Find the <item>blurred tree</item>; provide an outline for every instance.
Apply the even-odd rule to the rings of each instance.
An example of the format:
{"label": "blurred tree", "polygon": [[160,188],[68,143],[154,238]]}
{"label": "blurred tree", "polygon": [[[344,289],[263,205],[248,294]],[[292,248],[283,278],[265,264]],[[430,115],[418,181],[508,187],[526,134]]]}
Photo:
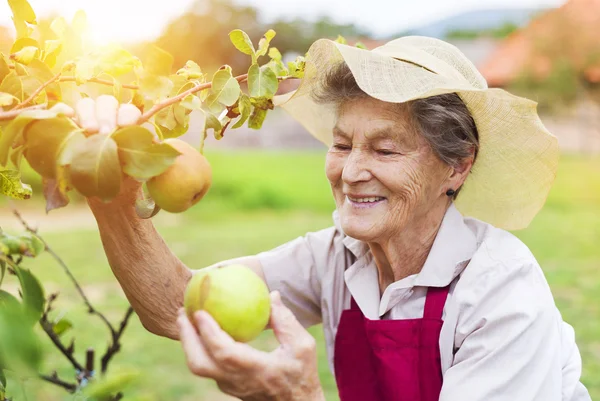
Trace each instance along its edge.
{"label": "blurred tree", "polygon": [[272,43],[284,56],[286,52],[305,53],[316,39],[324,37],[335,39],[339,35],[347,37],[362,37],[369,36],[365,30],[357,27],[353,24],[337,24],[326,15],[313,22],[298,17],[290,20],[281,19],[268,23],[260,23],[258,10],[251,6],[242,6],[235,4],[230,0],[197,0],[187,12],[169,24],[155,44],[174,55],[174,68],[179,68],[189,59],[195,61],[205,70],[213,70],[225,63],[230,65],[235,71],[249,68],[249,58],[240,53],[226,38],[231,30],[239,28],[244,30],[256,45],[264,33],[269,29],[274,29],[277,34]]}
{"label": "blurred tree", "polygon": [[197,0],[189,11],[170,23],[156,41],[156,45],[171,53],[174,57],[174,68],[180,68],[188,59],[197,62],[203,69],[213,70],[224,64],[229,64],[235,69],[249,68],[248,57],[236,50],[234,46],[226,39],[230,31],[237,28],[243,29],[256,43],[264,32],[258,21],[257,10],[250,6],[237,6],[230,0]]}

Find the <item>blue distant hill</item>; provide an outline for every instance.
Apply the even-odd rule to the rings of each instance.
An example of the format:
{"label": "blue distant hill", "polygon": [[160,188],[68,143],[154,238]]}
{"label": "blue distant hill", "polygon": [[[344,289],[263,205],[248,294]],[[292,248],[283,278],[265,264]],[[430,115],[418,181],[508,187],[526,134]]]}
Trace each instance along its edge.
{"label": "blue distant hill", "polygon": [[539,13],[547,10],[547,8],[530,8],[526,9],[489,9],[466,12],[437,21],[426,25],[401,32],[401,35],[415,35],[430,36],[444,39],[449,32],[456,30],[485,30],[498,28],[507,23],[511,23],[519,27],[526,25],[532,18]]}

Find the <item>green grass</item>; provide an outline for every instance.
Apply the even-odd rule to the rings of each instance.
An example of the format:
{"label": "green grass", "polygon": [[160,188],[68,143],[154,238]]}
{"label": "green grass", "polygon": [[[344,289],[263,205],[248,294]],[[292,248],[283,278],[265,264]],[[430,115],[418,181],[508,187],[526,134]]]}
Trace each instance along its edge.
{"label": "green grass", "polygon": [[[279,153],[231,152],[226,154],[212,153],[207,154],[215,170],[214,187],[204,201],[177,219],[156,219],[159,230],[175,254],[192,268],[199,268],[223,259],[258,252],[278,245],[310,230],[317,230],[330,225],[333,203],[323,171],[323,153]],[[529,247],[542,265],[564,319],[574,327],[583,362],[583,381],[594,399],[600,399],[600,159],[567,156],[562,159],[557,180],[546,205],[528,229],[516,233]],[[193,377],[186,368],[180,345],[176,342],[146,333],[135,315],[123,340],[123,348],[113,362],[114,367],[134,367],[144,372],[140,380],[127,391],[125,400],[167,401],[216,400],[215,386],[209,381]],[[107,264],[97,231],[88,228],[68,232],[49,232],[44,235],[50,244],[65,260],[79,279],[95,304],[116,323],[128,305]],[[26,263],[46,284],[48,292],[60,290],[57,311],[73,321],[77,355],[81,360],[88,346],[103,352],[108,339],[107,331],[97,318],[89,316],[63,272],[49,256],[45,254],[38,259]],[[335,382],[328,370],[320,325],[310,329],[318,341],[321,378],[328,400],[337,400]],[[27,385],[30,400],[52,401],[65,399],[61,390],[39,382],[32,382]],[[48,353],[45,363],[45,372],[57,369],[66,378],[70,367],[46,340],[45,347]],[[270,332],[266,332],[252,344],[262,349],[272,349],[277,345]]]}

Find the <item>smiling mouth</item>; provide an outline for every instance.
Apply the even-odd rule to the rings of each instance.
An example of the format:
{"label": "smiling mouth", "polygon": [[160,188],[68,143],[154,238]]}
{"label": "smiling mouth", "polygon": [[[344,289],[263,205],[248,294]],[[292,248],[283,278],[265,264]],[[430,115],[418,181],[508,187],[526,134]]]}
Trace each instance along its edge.
{"label": "smiling mouth", "polygon": [[355,198],[347,195],[346,197],[348,201],[353,204],[370,205],[376,204],[386,199],[387,198],[381,197],[367,197]]}

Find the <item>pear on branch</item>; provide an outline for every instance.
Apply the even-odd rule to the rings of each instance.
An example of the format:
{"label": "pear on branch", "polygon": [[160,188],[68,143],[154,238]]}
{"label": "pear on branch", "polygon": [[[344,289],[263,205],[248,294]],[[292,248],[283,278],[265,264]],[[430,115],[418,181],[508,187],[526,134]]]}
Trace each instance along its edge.
{"label": "pear on branch", "polygon": [[182,140],[175,138],[171,138],[164,141],[181,153],[170,167],[161,174],[151,178],[146,183],[149,194],[158,207],[168,212],[175,213],[183,212],[200,201],[208,191],[212,183],[212,169],[206,158],[192,146]]}

